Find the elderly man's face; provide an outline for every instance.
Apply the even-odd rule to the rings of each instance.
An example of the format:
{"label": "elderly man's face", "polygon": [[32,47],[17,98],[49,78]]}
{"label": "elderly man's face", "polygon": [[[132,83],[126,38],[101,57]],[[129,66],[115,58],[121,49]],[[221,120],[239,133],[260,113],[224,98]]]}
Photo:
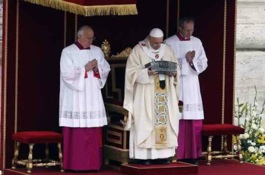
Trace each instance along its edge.
{"label": "elderly man's face", "polygon": [[85,47],[89,47],[92,43],[94,39],[94,34],[93,30],[92,30],[88,28],[89,29],[85,29],[83,32],[83,34],[80,39],[81,39],[83,45],[85,45]]}
{"label": "elderly man's face", "polygon": [[159,49],[160,48],[162,43],[163,43],[163,37],[158,38],[150,37],[149,38],[150,46],[155,50]]}
{"label": "elderly man's face", "polygon": [[179,30],[182,36],[184,36],[186,38],[190,38],[192,35],[194,31],[194,22],[190,21],[188,22],[184,22],[183,28],[182,26]]}

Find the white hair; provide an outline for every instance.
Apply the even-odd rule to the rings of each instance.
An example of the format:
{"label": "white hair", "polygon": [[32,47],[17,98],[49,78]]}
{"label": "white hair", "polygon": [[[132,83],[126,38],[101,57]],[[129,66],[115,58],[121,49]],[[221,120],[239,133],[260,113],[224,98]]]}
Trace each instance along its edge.
{"label": "white hair", "polygon": [[85,30],[89,30],[93,31],[93,29],[89,26],[85,25],[81,27],[80,27],[77,33],[78,38],[81,38],[79,37],[83,36],[84,29]]}

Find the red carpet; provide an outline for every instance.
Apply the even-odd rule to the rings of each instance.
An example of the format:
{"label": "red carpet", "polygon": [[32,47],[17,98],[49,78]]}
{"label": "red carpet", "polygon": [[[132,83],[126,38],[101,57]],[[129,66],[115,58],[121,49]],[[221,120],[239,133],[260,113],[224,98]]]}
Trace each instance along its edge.
{"label": "red carpet", "polygon": [[[206,165],[204,161],[201,161],[198,167],[198,175],[265,175],[265,166],[259,166],[247,163],[240,164],[238,161],[232,160],[214,160],[210,166]],[[64,173],[60,173],[60,172],[50,168],[48,169],[43,169],[35,168],[37,169],[33,169],[33,173],[30,175],[121,175],[123,174],[119,172],[114,170],[110,170],[106,169],[99,172],[95,172],[75,173],[66,172]],[[25,169],[19,169],[15,170],[9,169],[4,170],[4,175],[28,175]]]}
{"label": "red carpet", "polygon": [[61,173],[60,170],[49,169],[41,168],[37,168],[33,169],[32,173],[30,174],[26,173],[26,169],[22,168],[24,169],[15,169],[17,170],[8,169],[4,171],[4,175],[122,175],[121,173],[115,170],[102,170],[99,172],[94,171],[80,172],[75,172],[77,173],[71,172],[65,172]]}
{"label": "red carpet", "polygon": [[239,163],[238,161],[234,160],[214,160],[210,166],[208,164],[207,166],[205,162],[200,162],[198,175],[265,175],[265,166],[260,166],[247,163]]}

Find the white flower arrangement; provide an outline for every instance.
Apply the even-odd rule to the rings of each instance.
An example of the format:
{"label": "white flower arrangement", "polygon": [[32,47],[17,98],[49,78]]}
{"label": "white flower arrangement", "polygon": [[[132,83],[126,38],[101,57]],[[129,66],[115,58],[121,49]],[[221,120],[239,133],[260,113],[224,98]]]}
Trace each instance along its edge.
{"label": "white flower arrangement", "polygon": [[[245,133],[240,135],[242,153],[244,161],[254,163],[260,165],[265,165],[265,131],[264,124],[265,122],[262,116],[264,112],[265,106],[265,100],[260,110],[257,101],[257,91],[255,86],[255,95],[253,104],[249,103],[239,103],[239,99],[237,99],[237,102],[234,115],[236,124],[241,127],[245,128]],[[234,148],[237,149],[236,145]]]}

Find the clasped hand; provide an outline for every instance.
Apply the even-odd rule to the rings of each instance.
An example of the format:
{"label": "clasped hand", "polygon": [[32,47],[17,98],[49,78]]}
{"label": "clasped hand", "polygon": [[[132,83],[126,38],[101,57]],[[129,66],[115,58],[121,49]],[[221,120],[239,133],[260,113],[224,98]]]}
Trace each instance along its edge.
{"label": "clasped hand", "polygon": [[149,75],[154,75],[158,73],[156,70],[151,70],[151,68],[148,68],[148,75],[151,76]]}
{"label": "clasped hand", "polygon": [[93,69],[94,70],[97,72],[98,70],[97,60],[96,59],[92,59],[94,60],[89,61],[85,66],[86,71],[89,71]]}
{"label": "clasped hand", "polygon": [[194,50],[192,51],[187,52],[185,57],[186,57],[187,62],[190,63],[192,62],[194,57],[195,57],[195,51]]}

